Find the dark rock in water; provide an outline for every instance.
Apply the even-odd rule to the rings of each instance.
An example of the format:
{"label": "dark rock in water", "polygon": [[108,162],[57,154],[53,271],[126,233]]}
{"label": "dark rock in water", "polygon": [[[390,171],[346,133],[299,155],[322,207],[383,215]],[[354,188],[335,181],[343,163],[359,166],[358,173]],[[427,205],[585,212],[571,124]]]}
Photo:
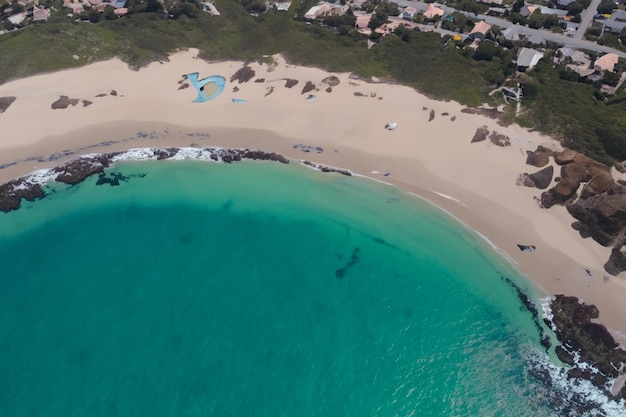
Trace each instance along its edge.
{"label": "dark rock in water", "polygon": [[240,85],[241,84],[249,81],[255,76],[255,72],[253,69],[246,65],[241,68],[234,73],[230,78],[230,82],[238,81]]}
{"label": "dark rock in water", "polygon": [[31,183],[25,178],[19,178],[0,185],[0,211],[7,212],[18,209],[20,207],[22,199],[29,201],[32,201],[43,198],[45,194],[41,185],[37,183]]}
{"label": "dark rock in water", "polygon": [[486,140],[489,133],[487,126],[483,126],[479,128],[478,128],[475,133],[471,141],[471,143],[480,142]]}
{"label": "dark rock in water", "polygon": [[165,149],[158,149],[154,150],[154,152],[157,158],[157,160],[162,160],[170,158],[174,156],[178,153],[179,149],[177,148],[169,148]]}
{"label": "dark rock in water", "polygon": [[[552,302],[551,307],[553,315],[552,321],[556,328],[556,334],[558,339],[562,344],[570,347],[568,351],[578,353],[580,361],[590,364],[601,372],[604,376],[617,377],[619,373],[620,364],[626,363],[626,351],[622,350],[608,331],[603,325],[590,321],[599,317],[599,310],[593,305],[589,305],[579,302],[578,298],[561,295],[557,295]],[[589,377],[598,379],[594,374]]]}
{"label": "dark rock in water", "polygon": [[291,88],[299,83],[299,81],[294,79],[286,79],[285,87],[287,88]]}
{"label": "dark rock in water", "polygon": [[558,358],[564,363],[568,364],[569,365],[573,365],[575,364],[574,355],[571,353],[567,351],[561,346],[560,345],[556,347],[555,352],[556,353]]}
{"label": "dark rock in water", "polygon": [[105,168],[109,166],[110,158],[112,154],[107,154],[86,158],[80,158],[76,160],[68,162],[60,166],[53,169],[52,172],[58,174],[55,181],[73,185],[81,182],[86,178],[94,174],[103,172]]}
{"label": "dark rock in water", "polygon": [[92,104],[93,104],[93,102],[88,100],[82,100],[83,107],[86,107]]}
{"label": "dark rock in water", "polygon": [[129,178],[120,173],[112,172],[108,178],[104,172],[99,174],[99,177],[95,185],[102,185],[107,184],[111,186],[119,186],[120,181],[127,181]]}
{"label": "dark rock in water", "polygon": [[540,168],[545,166],[549,163],[549,159],[555,152],[541,145],[539,145],[535,151],[527,151],[527,157],[526,164],[535,166]]}
{"label": "dark rock in water", "polygon": [[0,97],[0,114],[5,112],[9,107],[16,99],[17,98],[13,96],[10,96],[6,97]]}
{"label": "dark rock in water", "polygon": [[434,120],[435,116],[435,111],[433,110],[431,110],[429,114],[429,118],[428,120],[429,122],[433,120]]}
{"label": "dark rock in water", "polygon": [[317,169],[322,172],[325,173],[337,173],[346,176],[352,176],[352,173],[350,171],[333,168],[318,164],[305,160],[304,160],[300,162],[307,166]]}
{"label": "dark rock in water", "polygon": [[343,279],[350,268],[352,268],[358,261],[360,248],[356,247],[353,251],[350,259],[343,267],[336,270],[335,274],[338,279]]}
{"label": "dark rock in water", "polygon": [[307,81],[307,82],[303,88],[301,94],[305,94],[316,89],[316,87],[314,83],[310,81]]}

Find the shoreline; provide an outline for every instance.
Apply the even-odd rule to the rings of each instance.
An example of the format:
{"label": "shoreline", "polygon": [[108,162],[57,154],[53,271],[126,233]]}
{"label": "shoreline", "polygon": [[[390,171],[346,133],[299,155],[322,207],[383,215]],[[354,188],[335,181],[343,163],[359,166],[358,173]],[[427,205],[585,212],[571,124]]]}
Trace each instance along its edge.
{"label": "shoreline", "polygon": [[[0,96],[17,96],[16,100],[0,117],[0,128],[12,137],[0,140],[0,165],[17,164],[0,169],[0,183],[25,175],[37,169],[53,167],[84,154],[115,151],[141,147],[179,147],[190,146],[258,149],[349,171],[355,174],[390,183],[443,209],[504,253],[535,286],[546,294],[574,295],[600,309],[600,321],[619,336],[626,334],[626,306],[621,302],[626,294],[625,272],[604,283],[602,266],[611,250],[589,239],[582,239],[570,225],[574,220],[561,205],[541,210],[535,200],[542,190],[515,185],[517,176],[537,169],[525,164],[526,152],[542,144],[559,149],[552,139],[516,126],[502,127],[486,116],[464,113],[458,103],[435,101],[401,85],[366,82],[351,78],[349,74],[330,74],[314,68],[296,67],[277,60],[275,65],[249,64],[257,75],[247,82],[228,82],[223,94],[209,103],[192,103],[195,93],[192,88],[181,88],[181,74],[200,71],[201,76],[222,75],[229,79],[244,63],[230,61],[208,63],[197,59],[193,50],[172,55],[168,63],[154,63],[134,73],[117,59],[80,68],[18,80],[0,86]],[[499,147],[488,141],[469,144],[474,131],[482,125],[512,138],[511,146]],[[86,106],[79,104],[62,109],[50,108],[61,95],[93,102]],[[517,244],[537,246],[533,253],[521,252]],[[332,75],[341,82],[333,87],[322,80]],[[384,125],[392,121],[399,122],[396,131],[386,131]],[[301,93],[308,80],[316,85],[310,92]],[[286,79],[295,79],[300,82],[291,88],[284,86]],[[248,102],[235,104],[230,101],[238,96]],[[317,100],[304,100],[311,92],[317,96]]]}

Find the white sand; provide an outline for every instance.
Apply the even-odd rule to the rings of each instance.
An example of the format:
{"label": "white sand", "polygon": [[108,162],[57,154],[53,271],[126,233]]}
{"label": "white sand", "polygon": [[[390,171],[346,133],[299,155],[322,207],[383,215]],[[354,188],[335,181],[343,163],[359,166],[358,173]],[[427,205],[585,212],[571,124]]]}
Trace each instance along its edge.
{"label": "white sand", "polygon": [[[109,151],[138,146],[181,146],[196,143],[203,146],[250,147],[279,152],[291,157],[345,168],[391,182],[431,200],[486,237],[502,250],[541,288],[549,294],[575,295],[601,309],[601,323],[626,334],[626,273],[604,282],[602,266],[611,252],[589,239],[583,240],[570,226],[573,220],[562,206],[541,210],[535,200],[542,191],[515,185],[518,174],[539,170],[525,164],[526,152],[542,144],[557,148],[558,144],[549,138],[516,126],[501,127],[493,120],[483,116],[461,113],[462,106],[453,102],[434,101],[406,87],[351,79],[349,74],[332,74],[340,78],[340,84],[327,93],[322,80],[331,74],[317,69],[291,66],[276,57],[276,65],[251,64],[257,75],[247,83],[228,82],[224,93],[211,102],[193,103],[196,93],[192,86],[178,91],[183,74],[198,71],[201,78],[211,75],[222,75],[228,79],[242,66],[242,62],[207,63],[196,58],[197,50],[174,54],[167,63],[155,63],[135,73],[119,60],[111,60],[76,69],[17,80],[0,86],[0,97],[13,96],[18,98],[0,117],[0,165],[34,156],[44,155],[115,139],[130,139],[99,150]],[[477,127],[484,126],[513,138],[511,147],[498,147],[487,141],[470,144]],[[24,162],[0,171],[0,181],[21,175],[48,164]],[[94,102],[88,106],[79,105],[53,110],[50,105],[62,95]],[[300,144],[324,147],[324,153],[303,153],[291,145]],[[160,139],[133,139],[137,131],[156,131]],[[313,81],[318,90],[302,95],[301,91],[307,81]],[[516,244],[536,245],[537,250],[531,253],[520,252]],[[285,78],[300,80],[291,90],[285,87]],[[398,122],[397,130],[384,130],[385,123]],[[188,132],[207,132],[211,137],[187,136]],[[390,172],[388,177],[378,177],[371,171]],[[233,104],[231,98],[246,99],[247,103]],[[428,121],[431,109],[435,111],[435,120]],[[316,100],[304,100],[310,94],[316,94]]]}

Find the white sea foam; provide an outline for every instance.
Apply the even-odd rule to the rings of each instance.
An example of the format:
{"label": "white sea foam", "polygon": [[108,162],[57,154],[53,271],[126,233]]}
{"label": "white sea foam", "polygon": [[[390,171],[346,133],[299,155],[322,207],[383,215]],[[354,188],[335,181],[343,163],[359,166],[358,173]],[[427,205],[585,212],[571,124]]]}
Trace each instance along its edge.
{"label": "white sea foam", "polygon": [[550,322],[550,326],[553,331],[556,331],[556,328],[553,322],[553,320],[554,316],[551,308],[551,304],[553,300],[553,297],[545,297],[539,299],[542,311],[542,317]]}
{"label": "white sea foam", "polygon": [[[563,401],[560,412],[565,413],[561,415],[581,417],[624,417],[626,414],[626,404],[624,400],[615,401],[607,397],[605,390],[595,387],[590,381],[582,379],[572,379],[567,376],[568,369],[554,364],[549,360],[548,356],[537,351],[529,352],[528,357],[531,367],[540,370],[546,371],[550,377],[552,396],[556,395]],[[578,406],[589,405],[590,410],[580,413],[575,413],[578,408],[572,410],[567,406],[576,404]],[[588,364],[582,363],[577,363],[577,366],[582,369],[588,369],[599,372]],[[615,380],[611,379],[605,384],[609,388],[613,386]],[[577,356],[574,360],[578,360]]]}
{"label": "white sea foam", "polygon": [[214,161],[210,157],[217,153],[218,159],[221,163],[221,158],[219,155],[219,151],[221,151],[221,148],[201,148],[186,147],[182,148],[179,148],[178,152],[170,158],[166,158],[169,160],[193,160]]}
{"label": "white sea foam", "polygon": [[57,178],[58,174],[51,169],[43,169],[41,170],[35,171],[30,174],[25,178],[25,182],[32,184],[38,184],[43,185]]}
{"label": "white sea foam", "polygon": [[157,159],[153,148],[133,148],[135,149],[130,149],[122,153],[111,158],[111,162],[130,161],[135,160],[139,161],[144,160],[152,160]]}

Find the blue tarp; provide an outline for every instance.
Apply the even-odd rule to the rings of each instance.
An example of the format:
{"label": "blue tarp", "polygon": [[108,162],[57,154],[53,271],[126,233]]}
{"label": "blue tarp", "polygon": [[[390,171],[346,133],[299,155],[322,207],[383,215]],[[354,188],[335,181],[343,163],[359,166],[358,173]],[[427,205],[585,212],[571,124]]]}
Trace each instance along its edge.
{"label": "blue tarp", "polygon": [[[210,76],[200,80],[198,80],[199,73],[195,72],[186,75],[187,78],[198,92],[198,96],[194,100],[194,102],[205,102],[213,99],[222,93],[225,87],[226,79],[221,76]],[[210,96],[206,96],[204,92],[204,86],[210,83],[214,83],[217,87],[217,92],[216,92]]]}

